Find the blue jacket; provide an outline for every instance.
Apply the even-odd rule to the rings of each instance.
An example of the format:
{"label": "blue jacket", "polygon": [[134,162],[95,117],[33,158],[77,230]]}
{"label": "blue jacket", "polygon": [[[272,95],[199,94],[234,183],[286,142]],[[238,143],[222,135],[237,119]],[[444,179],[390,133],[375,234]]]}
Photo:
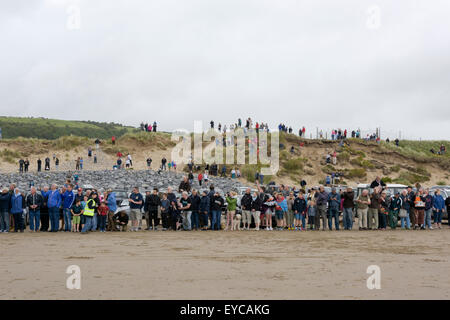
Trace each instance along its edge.
{"label": "blue jacket", "polygon": [[11,197],[11,213],[13,214],[22,213],[23,211],[23,202],[22,195],[19,193],[18,195],[14,194]]}
{"label": "blue jacket", "polygon": [[6,194],[1,193],[0,196],[0,211],[9,211],[10,207],[10,201],[11,197],[9,193],[4,193]]}
{"label": "blue jacket", "polygon": [[286,199],[284,199],[280,202],[277,201],[277,205],[280,207],[283,212],[287,212],[288,210],[287,202]]}
{"label": "blue jacket", "polygon": [[48,203],[47,204],[48,208],[52,208],[57,207],[55,208],[60,208],[62,200],[61,194],[60,194],[59,190],[54,190],[56,191],[49,191],[48,199]]}
{"label": "blue jacket", "polygon": [[[334,193],[336,194],[330,193],[329,192],[328,199],[330,209],[335,209],[339,210],[340,204],[340,197],[339,193]],[[336,200],[332,200],[333,197]]]}
{"label": "blue jacket", "polygon": [[209,212],[210,210],[210,200],[209,196],[202,196],[201,199],[200,203],[200,207],[199,211],[203,213],[205,212]]}
{"label": "blue jacket", "polygon": [[108,205],[109,210],[115,212],[117,209],[117,205],[116,194],[113,192],[111,192],[108,196],[107,203],[107,207]]}
{"label": "blue jacket", "polygon": [[75,197],[75,195],[73,191],[68,191],[68,190],[63,194],[62,195],[63,205],[63,209],[69,209],[72,207]]}
{"label": "blue jacket", "polygon": [[443,196],[439,194],[434,196],[433,208],[436,210],[443,210],[445,207],[445,202]]}

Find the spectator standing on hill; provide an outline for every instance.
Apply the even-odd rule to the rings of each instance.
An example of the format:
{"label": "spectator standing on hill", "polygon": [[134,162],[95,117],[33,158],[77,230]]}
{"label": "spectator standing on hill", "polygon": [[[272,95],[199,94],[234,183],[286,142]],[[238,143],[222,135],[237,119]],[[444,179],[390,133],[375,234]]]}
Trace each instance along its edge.
{"label": "spectator standing on hill", "polygon": [[97,164],[97,154],[94,154],[94,164]]}
{"label": "spectator standing on hill", "polygon": [[38,157],[37,164],[37,171],[40,172],[41,172],[42,162],[43,161],[39,158]]}
{"label": "spectator standing on hill", "polygon": [[155,120],[153,123],[153,132],[157,132],[157,123]]}
{"label": "spectator standing on hill", "polygon": [[116,139],[115,135],[114,137],[113,135],[111,139],[112,145],[115,145]]}
{"label": "spectator standing on hill", "polygon": [[59,158],[56,158],[55,161],[55,169],[58,170],[60,161]]}
{"label": "spectator standing on hill", "polygon": [[129,160],[129,163],[132,168],[133,165],[132,158],[130,154],[127,155],[127,160]]}
{"label": "spectator standing on hill", "polygon": [[96,149],[99,149],[99,146],[101,142],[98,138],[95,140]]}
{"label": "spectator standing on hill", "polygon": [[29,159],[27,158],[24,162],[24,172],[28,172],[30,163]]}
{"label": "spectator standing on hill", "polygon": [[166,166],[167,160],[164,156],[161,161],[161,170],[166,170]]}
{"label": "spectator standing on hill", "polygon": [[22,173],[23,173],[24,169],[24,161],[25,160],[21,159],[19,161],[19,172]]}
{"label": "spectator standing on hill", "polygon": [[88,147],[88,158],[91,158],[92,156],[92,148],[90,147]]}
{"label": "spectator standing on hill", "polygon": [[151,166],[152,160],[149,156],[147,159],[147,161],[146,159],[148,169],[151,169]]}
{"label": "spectator standing on hill", "polygon": [[384,189],[386,186],[386,185],[381,179],[378,175],[372,183],[371,182],[370,188],[374,189],[375,188],[379,186],[380,186]]}

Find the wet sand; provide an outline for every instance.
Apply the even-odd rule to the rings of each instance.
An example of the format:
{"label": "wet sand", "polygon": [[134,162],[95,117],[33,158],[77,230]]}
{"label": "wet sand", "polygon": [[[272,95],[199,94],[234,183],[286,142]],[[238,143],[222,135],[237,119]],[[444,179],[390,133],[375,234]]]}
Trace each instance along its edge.
{"label": "wet sand", "polygon": [[[292,231],[184,232],[93,233],[86,235],[67,233],[48,233],[0,234],[1,253],[0,266],[0,299],[450,299],[450,231],[446,225],[443,230],[423,231],[318,231],[298,232]],[[70,265],[78,265],[81,269],[81,290],[66,289],[66,268]],[[381,289],[369,290],[365,283],[369,276],[366,272],[368,265],[378,265],[381,269]]]}

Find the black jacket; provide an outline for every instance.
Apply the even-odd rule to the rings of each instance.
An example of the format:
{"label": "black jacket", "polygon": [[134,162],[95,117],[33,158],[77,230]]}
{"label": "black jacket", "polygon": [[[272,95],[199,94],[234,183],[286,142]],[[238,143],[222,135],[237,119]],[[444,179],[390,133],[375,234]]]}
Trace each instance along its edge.
{"label": "black jacket", "polygon": [[37,205],[37,208],[34,210],[38,210],[42,207],[43,203],[43,198],[40,194],[36,193],[34,194],[36,195],[29,194],[26,198],[26,205],[31,211],[31,205]]}
{"label": "black jacket", "polygon": [[197,194],[196,196],[192,195],[190,196],[191,200],[191,210],[197,212],[199,211],[200,207],[201,199],[199,195]]}
{"label": "black jacket", "polygon": [[0,211],[9,211],[10,207],[10,199],[11,197],[9,193],[0,193]]}
{"label": "black jacket", "polygon": [[154,211],[156,211],[158,207],[159,206],[161,205],[161,201],[158,195],[152,194],[149,195],[145,197],[145,201],[144,208],[145,212]]}
{"label": "black jacket", "polygon": [[224,203],[224,199],[220,196],[215,196],[213,197],[212,210],[216,211],[220,211]]}
{"label": "black jacket", "polygon": [[241,200],[241,206],[242,210],[251,210],[252,206],[252,202],[253,200],[251,194],[249,194],[245,193]]}
{"label": "black jacket", "polygon": [[187,180],[186,182],[182,181],[179,186],[179,192],[185,191],[190,192],[191,187],[189,182]]}
{"label": "black jacket", "polygon": [[252,200],[251,207],[252,211],[254,209],[256,211],[261,211],[262,204],[262,200],[260,196],[258,196],[257,198],[256,196],[256,199]]}

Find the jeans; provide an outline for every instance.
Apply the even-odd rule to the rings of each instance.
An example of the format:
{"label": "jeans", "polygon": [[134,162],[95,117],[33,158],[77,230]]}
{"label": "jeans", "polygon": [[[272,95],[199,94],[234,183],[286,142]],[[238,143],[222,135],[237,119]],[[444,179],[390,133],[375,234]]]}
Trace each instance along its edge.
{"label": "jeans", "polygon": [[327,222],[326,224],[327,216],[327,210],[326,205],[318,205],[317,208],[317,212],[315,216],[315,224],[316,230],[319,230],[320,228],[320,220],[322,219],[323,224],[322,225],[322,230],[325,230],[326,228]]}
{"label": "jeans", "polygon": [[85,216],[85,224],[81,232],[83,233],[87,233],[86,232],[91,230],[92,226],[93,218],[92,216]]}
{"label": "jeans", "polygon": [[49,216],[51,228],[51,232],[57,232],[59,228],[59,208],[55,207],[51,207],[50,209],[49,207]]}
{"label": "jeans", "polygon": [[344,229],[347,230],[351,230],[353,225],[353,208],[344,208],[343,215],[343,221]]}
{"label": "jeans", "polygon": [[208,213],[203,213],[201,214],[202,222],[203,227],[207,228],[208,226],[208,217],[209,217]]}
{"label": "jeans", "polygon": [[379,213],[379,229],[386,229],[386,222],[387,222],[386,218],[386,214],[384,213]]}
{"label": "jeans", "polygon": [[302,228],[306,230],[307,229],[306,222],[306,215],[304,214],[300,214],[301,224],[302,222]]}
{"label": "jeans", "polygon": [[370,229],[374,230],[378,229],[379,223],[378,217],[379,219],[378,212],[379,210],[376,208],[369,208],[368,211],[368,229]]}
{"label": "jeans", "polygon": [[[437,212],[436,210],[434,213],[434,222],[437,223],[442,223],[442,211]],[[450,223],[450,220],[449,221]]]}
{"label": "jeans", "polygon": [[405,227],[405,223],[406,221],[406,225],[407,229],[410,229],[411,225],[410,224],[410,218],[408,214],[406,217],[401,217],[401,227],[402,229]]}
{"label": "jeans", "polygon": [[183,229],[186,230],[191,230],[191,216],[192,212],[190,211],[186,211],[182,213],[183,219]]}
{"label": "jeans", "polygon": [[192,224],[192,228],[198,229],[199,227],[199,212],[197,211],[192,211],[191,220]]}
{"label": "jeans", "polygon": [[95,231],[97,230],[98,222],[98,213],[96,212],[92,218],[92,224],[91,231]]}
{"label": "jeans", "polygon": [[40,210],[29,210],[29,216],[30,230],[34,231],[38,231],[40,227]]}
{"label": "jeans", "polygon": [[220,230],[220,219],[221,211],[219,210],[213,210],[212,213],[212,217],[211,230]]}
{"label": "jeans", "polygon": [[431,218],[432,210],[431,208],[427,210],[425,210],[425,225],[426,227],[431,228],[432,227],[432,223]]}
{"label": "jeans", "polygon": [[335,222],[335,229],[338,230],[339,230],[339,213],[338,208],[331,208],[329,209],[329,213],[328,222],[329,230],[332,230],[332,220],[334,216]]}
{"label": "jeans", "polygon": [[7,210],[5,211],[0,211],[0,231],[9,232],[9,228],[10,218],[9,212]]}
{"label": "jeans", "polygon": [[24,230],[24,224],[23,213],[21,212],[19,213],[15,213],[13,214],[14,222],[14,231],[23,230]]}
{"label": "jeans", "polygon": [[98,218],[98,223],[100,231],[105,231],[106,227],[106,225],[107,215],[99,215]]}
{"label": "jeans", "polygon": [[67,231],[71,231],[72,227],[72,219],[71,212],[69,208],[65,208],[64,210],[63,208],[63,213],[65,229],[63,230]]}

